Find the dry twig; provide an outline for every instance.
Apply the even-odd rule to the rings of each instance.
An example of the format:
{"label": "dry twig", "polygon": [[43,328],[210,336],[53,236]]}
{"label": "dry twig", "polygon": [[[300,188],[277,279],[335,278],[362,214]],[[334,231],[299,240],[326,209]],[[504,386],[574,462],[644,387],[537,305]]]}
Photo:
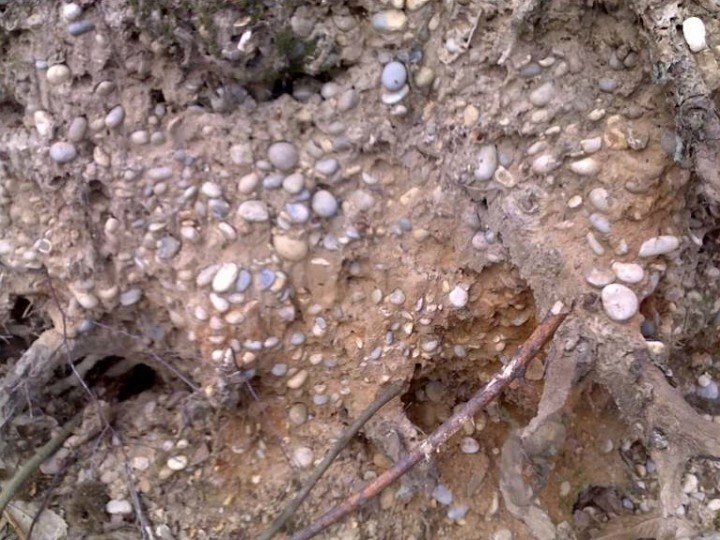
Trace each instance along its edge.
{"label": "dry twig", "polygon": [[369,419],[373,417],[377,411],[394,398],[401,394],[404,384],[394,384],[389,387],[369,405],[367,409],[351,424],[313,473],[295,498],[291,501],[268,529],[260,535],[259,540],[269,540],[282,529],[308,495],[315,485],[341,452],[355,436]]}
{"label": "dry twig", "polygon": [[328,527],[356,510],[374,497],[424,459],[429,460],[431,455],[481,409],[497,397],[508,384],[513,381],[543,346],[554,334],[557,329],[567,316],[567,312],[561,313],[551,312],[539,325],[527,340],[518,350],[510,362],[466,403],[461,409],[446,421],[421,444],[373,481],[338,505],[327,512],[306,528],[293,535],[290,540],[308,540]]}

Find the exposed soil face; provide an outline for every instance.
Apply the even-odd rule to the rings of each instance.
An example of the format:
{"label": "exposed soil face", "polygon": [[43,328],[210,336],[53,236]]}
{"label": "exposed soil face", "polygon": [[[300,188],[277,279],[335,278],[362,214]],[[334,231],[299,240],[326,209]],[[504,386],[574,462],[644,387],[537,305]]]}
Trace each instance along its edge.
{"label": "exposed soil face", "polygon": [[[661,10],[639,2],[524,2],[499,5],[476,1],[334,2],[192,2],[185,0],[121,0],[72,4],[0,2],[0,383],[2,480],[6,479],[70,417],[83,410],[83,424],[39,472],[6,513],[6,534],[27,532],[18,515],[34,515],[48,493],[43,521],[57,538],[140,538],[254,538],[271,523],[344,430],[391,381],[405,383],[404,394],[381,410],[343,452],[287,527],[295,532],[387,468],[438,426],[506,363],[556,301],[575,307],[553,342],[509,389],[432,458],[349,520],[327,531],[325,538],[693,538],[716,530],[720,483],[715,457],[720,455],[717,341],[717,211],[707,155],[677,108],[678,83],[649,20]],[[708,47],[686,54],[710,104],[718,85],[718,26],[710,6],[666,4],[667,20],[678,26],[690,15],[704,19]]]}

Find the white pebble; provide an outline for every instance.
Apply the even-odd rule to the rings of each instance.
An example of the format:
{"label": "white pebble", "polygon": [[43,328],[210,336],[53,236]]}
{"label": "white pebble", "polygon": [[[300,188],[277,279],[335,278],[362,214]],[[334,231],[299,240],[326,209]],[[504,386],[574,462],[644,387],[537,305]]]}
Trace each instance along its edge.
{"label": "white pebble", "polygon": [[605,254],[605,249],[600,243],[592,232],[587,232],[586,238],[591,249],[595,254],[599,256]]}
{"label": "white pebble", "polygon": [[610,319],[620,322],[629,320],[638,312],[639,304],[636,294],[626,286],[618,284],[610,284],[603,288],[601,295],[604,310]]}
{"label": "white pebble", "polygon": [[123,306],[130,306],[136,304],[141,299],[142,295],[142,291],[138,288],[134,288],[128,290],[124,292],[120,295],[120,304]]}
{"label": "white pebble", "polygon": [[698,377],[697,381],[699,386],[703,388],[704,388],[710,385],[712,381],[711,377],[706,374],[703,374]]}
{"label": "white pebble", "polygon": [[602,212],[607,212],[610,208],[609,199],[609,195],[606,189],[602,188],[594,188],[589,194],[588,198],[593,206],[598,210]]}
{"label": "white pebble", "polygon": [[301,388],[306,381],[309,375],[307,370],[300,370],[294,375],[286,382],[286,386],[291,389],[297,389]]}
{"label": "white pebble", "polygon": [[248,200],[241,203],[238,209],[238,215],[248,222],[266,222],[269,218],[269,211],[264,201],[256,200]]}
{"label": "white pebble", "polygon": [[558,168],[561,164],[555,157],[549,154],[543,154],[533,160],[532,167],[533,171],[539,174],[546,174]]}
{"label": "white pebble", "polygon": [[667,254],[675,250],[679,247],[679,240],[676,236],[668,235],[664,235],[651,238],[643,243],[639,251],[639,256],[644,258]]}
{"label": "white pebble", "polygon": [[602,165],[598,161],[593,158],[584,158],[584,159],[574,162],[570,165],[570,169],[577,174],[583,176],[591,176],[596,175],[599,171]]}
{"label": "white pebble", "polygon": [[499,530],[494,533],[492,539],[495,540],[512,540],[513,535],[511,531],[506,528],[504,528]]}
{"label": "white pebble", "polygon": [[582,204],[583,200],[581,196],[577,195],[576,195],[574,196],[573,196],[568,200],[567,205],[569,208],[574,209],[579,208]]}
{"label": "white pebble", "polygon": [[547,82],[542,85],[530,93],[529,99],[532,104],[537,107],[543,107],[547,105],[551,101],[554,96],[554,87],[551,82]]}
{"label": "white pebble", "polygon": [[222,190],[220,186],[216,183],[212,182],[203,182],[201,189],[201,193],[210,198],[219,198],[222,194]]}
{"label": "white pebble", "polygon": [[402,62],[392,61],[385,66],[382,72],[381,81],[384,88],[391,92],[395,92],[401,90],[405,85],[407,81],[407,70]]}
{"label": "white pebble", "polygon": [[219,268],[212,281],[212,289],[217,293],[223,293],[228,291],[234,285],[240,270],[237,264],[233,263],[224,263]]}
{"label": "white pebble", "polygon": [[693,474],[686,475],[682,485],[682,489],[683,493],[688,494],[693,493],[697,491],[699,482],[697,476]]}
{"label": "white pebble", "polygon": [[394,105],[398,103],[404,99],[408,95],[409,91],[409,87],[407,84],[399,90],[394,92],[387,91],[382,93],[381,97],[381,101],[386,105]]}
{"label": "white pebble", "polygon": [[439,483],[434,490],[432,495],[435,500],[440,504],[446,506],[450,505],[453,500],[453,495],[451,491],[445,486]]}
{"label": "white pebble", "polygon": [[52,85],[59,85],[64,83],[70,80],[71,76],[70,69],[66,65],[62,64],[57,64],[52,66],[47,70],[46,74],[46,78],[48,82]]}
{"label": "white pebble", "polygon": [[586,273],[585,278],[587,282],[591,285],[595,287],[601,288],[606,286],[613,282],[615,277],[612,272],[606,270],[602,270],[594,267]]}
{"label": "white pebble", "polygon": [[719,510],[720,510],[720,499],[716,498],[709,501],[707,505],[708,510],[715,512]]}
{"label": "white pebble", "polygon": [[381,33],[387,33],[401,31],[407,27],[408,17],[400,10],[394,9],[390,10],[382,11],[373,15],[371,21],[373,29]]}
{"label": "white pebble", "polygon": [[616,262],[611,265],[613,270],[618,279],[624,282],[633,284],[642,282],[645,273],[643,267],[635,263],[626,263]]}
{"label": "white pebble", "polygon": [[480,445],[474,438],[470,437],[465,437],[461,440],[460,447],[462,452],[466,454],[474,454],[478,453],[480,449]]}
{"label": "white pebble", "polygon": [[61,9],[61,15],[63,19],[67,22],[71,22],[77,20],[81,16],[82,12],[82,8],[78,4],[74,3],[69,3],[63,5]]}
{"label": "white pebble", "polygon": [[290,261],[297,262],[305,258],[308,253],[308,245],[306,241],[301,239],[294,239],[290,237],[282,235],[277,235],[273,237],[273,245],[279,256]]}
{"label": "white pebble", "polygon": [[465,307],[467,305],[469,297],[468,292],[462,287],[458,285],[449,293],[449,301],[454,307],[461,308]]}
{"label": "white pebble", "polygon": [[111,109],[108,113],[105,118],[105,125],[109,128],[114,128],[118,126],[123,122],[125,117],[125,113],[124,109],[121,105],[117,105]]}
{"label": "white pebble", "polygon": [[688,46],[692,52],[699,52],[707,47],[706,40],[706,30],[703,21],[697,17],[690,17],[684,21],[682,27],[683,35]]}
{"label": "white pebble", "polygon": [[276,142],[271,145],[268,150],[268,158],[274,167],[282,171],[288,171],[292,169],[297,165],[299,158],[298,153],[294,145],[288,142]]}
{"label": "white pebble", "polygon": [[186,468],[188,464],[188,458],[183,455],[179,455],[171,457],[167,460],[166,464],[169,469],[174,471],[178,471],[182,470]]}
{"label": "white pebble", "polygon": [[113,515],[130,515],[133,511],[131,503],[127,500],[123,499],[115,499],[107,502],[105,508],[107,513]]}
{"label": "white pebble", "polygon": [[312,209],[318,216],[328,218],[332,217],[337,213],[338,207],[338,203],[333,194],[326,190],[319,190],[313,195],[312,202]]}
{"label": "white pebble", "polygon": [[594,153],[598,151],[602,148],[602,138],[600,136],[592,138],[581,140],[580,145],[584,153],[590,154]]}
{"label": "white pebble", "polygon": [[293,460],[296,466],[298,466],[302,468],[306,468],[312,465],[314,458],[314,454],[312,450],[308,447],[299,447],[294,450],[293,455]]}
{"label": "white pebble", "polygon": [[495,145],[484,145],[479,150],[477,156],[477,166],[474,172],[475,179],[479,181],[488,181],[492,179],[498,167],[498,154]]}

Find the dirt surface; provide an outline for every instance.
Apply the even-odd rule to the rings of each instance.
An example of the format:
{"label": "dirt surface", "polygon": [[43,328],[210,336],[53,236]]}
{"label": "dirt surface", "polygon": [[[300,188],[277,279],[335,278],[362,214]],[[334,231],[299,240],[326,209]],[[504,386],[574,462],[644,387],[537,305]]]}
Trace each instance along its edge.
{"label": "dirt surface", "polygon": [[[421,467],[323,537],[349,539],[716,538],[720,516],[720,446],[719,410],[717,206],[703,174],[699,179],[673,97],[673,71],[662,72],[643,2],[486,2],[473,0],[298,2],[289,1],[80,0],[75,4],[0,1],[0,401],[0,481],[5,482],[67,419],[82,410],[83,424],[17,496],[0,523],[8,539],[27,530],[18,517],[48,506],[38,524],[59,520],[42,538],[254,539],[277,515],[346,428],[391,381],[406,384],[404,395],[384,408],[346,448],[287,527],[294,532],[388,468],[498,372],[553,304],[560,301],[574,310],[553,341],[502,396]],[[700,16],[707,26],[707,48],[689,55],[711,99],[718,86],[719,25],[704,3],[664,6],[679,35],[684,18]],[[382,69],[399,61],[408,81],[390,91]],[[613,282],[622,286],[623,318],[608,297]],[[645,245],[658,237],[672,247],[650,255]],[[541,16],[521,18],[524,9],[538,5]]]}

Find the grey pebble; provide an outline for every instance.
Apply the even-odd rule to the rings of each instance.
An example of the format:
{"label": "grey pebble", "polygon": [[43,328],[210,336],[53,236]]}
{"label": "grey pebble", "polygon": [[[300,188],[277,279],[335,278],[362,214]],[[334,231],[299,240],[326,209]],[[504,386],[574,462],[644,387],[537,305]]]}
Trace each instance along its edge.
{"label": "grey pebble", "polygon": [[291,423],[297,426],[304,424],[307,420],[308,416],[308,413],[306,405],[302,403],[296,403],[289,408],[288,415],[289,419]]}
{"label": "grey pebble", "polygon": [[464,519],[467,514],[469,510],[468,505],[461,505],[459,506],[455,506],[449,509],[447,513],[448,518],[454,521],[460,521]]}
{"label": "grey pebble", "polygon": [[248,200],[241,203],[238,209],[238,215],[248,222],[266,222],[269,218],[269,212],[265,202],[258,200]]}
{"label": "grey pebble", "polygon": [[520,69],[520,76],[524,78],[530,78],[534,77],[538,75],[543,71],[540,65],[534,62],[532,62]]}
{"label": "grey pebble", "polygon": [[599,88],[602,92],[611,93],[615,91],[618,87],[618,83],[614,79],[606,78],[601,78],[598,84]]}
{"label": "grey pebble", "polygon": [[130,306],[135,304],[141,299],[142,295],[142,291],[138,288],[134,288],[124,292],[120,296],[120,304],[123,306]]}
{"label": "grey pebble", "polygon": [[346,112],[354,108],[358,104],[359,100],[359,96],[357,92],[353,89],[349,89],[342,93],[338,99],[337,107],[339,112]]}
{"label": "grey pebble", "polygon": [[148,178],[154,181],[159,181],[166,180],[172,177],[173,172],[171,167],[165,166],[158,167],[154,167],[148,170],[147,173]]}
{"label": "grey pebble", "polygon": [[281,363],[277,363],[279,364],[274,364],[271,369],[272,376],[273,375],[278,377],[283,376],[287,373],[288,369],[288,368],[287,364]]}
{"label": "grey pebble", "polygon": [[70,141],[75,142],[79,142],[84,139],[88,126],[88,122],[86,118],[81,116],[73,118],[68,128],[67,136]]}
{"label": "grey pebble", "polygon": [[252,283],[252,274],[248,271],[244,269],[241,269],[235,284],[235,290],[240,293],[244,292],[249,288]]}
{"label": "grey pebble", "polygon": [[291,194],[298,194],[303,190],[305,181],[304,176],[300,173],[294,173],[284,178],[282,182],[282,186],[284,190]]}
{"label": "grey pebble", "polygon": [[324,176],[330,176],[334,174],[338,171],[339,167],[339,163],[336,159],[332,158],[323,159],[316,163],[315,167],[315,171],[320,174]]}
{"label": "grey pebble", "polygon": [[489,181],[493,176],[498,166],[498,157],[495,145],[484,145],[479,149],[477,156],[477,166],[474,172],[474,178],[479,181]]}
{"label": "grey pebble", "polygon": [[401,62],[395,61],[387,63],[383,70],[381,79],[382,81],[382,85],[389,91],[395,92],[403,88],[407,81],[407,70]]}
{"label": "grey pebble", "polygon": [[338,203],[335,197],[328,190],[319,190],[313,195],[312,202],[312,207],[314,212],[321,217],[329,218],[334,216],[337,212],[338,208]]}
{"label": "grey pebble", "polygon": [[293,222],[299,224],[306,223],[310,218],[310,211],[305,203],[288,203],[285,208],[286,212],[290,217]]}
{"label": "grey pebble", "polygon": [[171,236],[166,236],[157,241],[157,254],[158,258],[163,259],[169,259],[174,257],[179,251],[181,246],[181,242],[175,238]]}
{"label": "grey pebble", "polygon": [[294,145],[288,142],[283,141],[274,143],[268,148],[268,159],[273,166],[282,171],[288,171],[294,168],[297,164],[299,160],[298,152]]}
{"label": "grey pebble", "polygon": [[49,151],[51,159],[58,164],[65,164],[74,160],[77,156],[77,151],[74,145],[70,143],[61,141],[52,144]]}
{"label": "grey pebble", "polygon": [[329,400],[329,396],[325,394],[317,394],[313,396],[313,403],[317,406],[323,406],[327,404]]}
{"label": "grey pebble", "polygon": [[208,201],[208,208],[211,214],[214,218],[219,220],[223,220],[229,215],[230,211],[230,204],[223,199],[212,199]]}
{"label": "grey pebble", "polygon": [[111,109],[105,118],[105,125],[109,128],[114,128],[119,126],[123,122],[125,117],[125,113],[124,109],[121,105],[117,105]]}
{"label": "grey pebble", "polygon": [[589,220],[592,226],[599,232],[603,234],[609,234],[611,228],[608,219],[604,216],[598,213],[594,213],[589,216]]}
{"label": "grey pebble", "polygon": [[95,29],[95,24],[91,21],[85,20],[81,20],[69,24],[67,28],[69,33],[73,36],[79,36]]}
{"label": "grey pebble", "polygon": [[306,339],[305,335],[301,332],[297,331],[299,332],[293,332],[291,335],[290,340],[290,344],[294,346],[299,346],[305,343]]}
{"label": "grey pebble", "polygon": [[442,505],[447,506],[451,504],[453,500],[453,496],[451,491],[445,486],[441,484],[438,484],[433,492],[432,496],[438,503]]}
{"label": "grey pebble", "polygon": [[272,173],[263,178],[263,188],[270,190],[275,189],[279,189],[283,184],[284,178],[282,174]]}
{"label": "grey pebble", "polygon": [[269,269],[263,269],[259,275],[259,286],[261,291],[264,291],[270,288],[274,284],[276,280],[276,276],[275,272]]}
{"label": "grey pebble", "polygon": [[554,85],[550,82],[548,82],[543,84],[530,93],[529,99],[532,104],[537,107],[543,107],[547,105],[551,101],[555,94]]}
{"label": "grey pebble", "polygon": [[718,386],[716,382],[711,381],[706,387],[698,386],[696,390],[696,394],[700,397],[704,399],[712,400],[716,400],[720,394]]}

